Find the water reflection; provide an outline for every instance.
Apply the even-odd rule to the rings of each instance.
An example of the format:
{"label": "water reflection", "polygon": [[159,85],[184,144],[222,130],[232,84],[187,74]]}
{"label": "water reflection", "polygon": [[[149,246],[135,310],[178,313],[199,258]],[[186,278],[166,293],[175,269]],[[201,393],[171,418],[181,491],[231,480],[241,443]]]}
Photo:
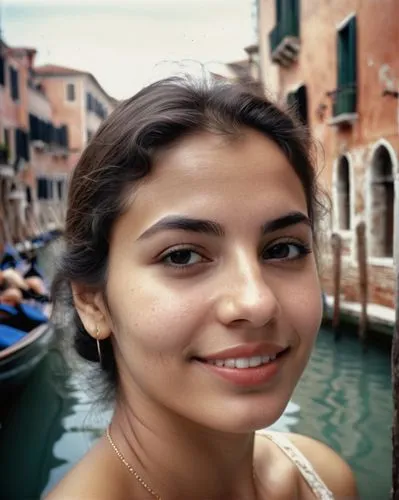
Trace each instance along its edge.
{"label": "water reflection", "polygon": [[294,430],[314,437],[329,444],[348,461],[355,471],[362,494],[362,498],[377,499],[389,498],[391,475],[391,424],[392,406],[390,364],[389,352],[372,347],[368,352],[363,353],[361,347],[355,338],[345,336],[339,344],[334,344],[332,333],[328,331],[321,331],[315,351],[310,364],[293,398],[301,408],[299,421]]}

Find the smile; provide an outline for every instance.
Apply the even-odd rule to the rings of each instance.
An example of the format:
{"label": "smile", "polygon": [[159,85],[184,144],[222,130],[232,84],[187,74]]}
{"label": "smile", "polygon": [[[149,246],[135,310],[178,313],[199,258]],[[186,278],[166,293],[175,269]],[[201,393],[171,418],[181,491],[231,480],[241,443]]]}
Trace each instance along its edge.
{"label": "smile", "polygon": [[205,361],[206,362],[214,365],[220,367],[233,368],[240,369],[244,369],[257,367],[271,362],[275,360],[277,355],[272,356],[255,356],[247,358],[235,358],[221,359]]}
{"label": "smile", "polygon": [[246,357],[234,357],[222,359],[205,359],[195,358],[194,360],[204,369],[209,373],[234,385],[244,387],[249,387],[262,385],[272,381],[280,371],[281,367],[288,355],[290,348],[287,348],[277,353],[269,355],[262,355]]}

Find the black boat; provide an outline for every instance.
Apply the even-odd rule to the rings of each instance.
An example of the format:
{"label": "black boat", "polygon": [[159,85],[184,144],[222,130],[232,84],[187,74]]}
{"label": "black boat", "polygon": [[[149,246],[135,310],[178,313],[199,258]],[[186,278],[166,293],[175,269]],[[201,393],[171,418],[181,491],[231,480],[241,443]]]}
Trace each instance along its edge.
{"label": "black boat", "polygon": [[15,395],[24,385],[33,371],[42,360],[47,353],[54,339],[54,325],[49,321],[38,326],[18,341],[4,349],[0,350],[0,408],[5,409],[6,404],[11,396]]}

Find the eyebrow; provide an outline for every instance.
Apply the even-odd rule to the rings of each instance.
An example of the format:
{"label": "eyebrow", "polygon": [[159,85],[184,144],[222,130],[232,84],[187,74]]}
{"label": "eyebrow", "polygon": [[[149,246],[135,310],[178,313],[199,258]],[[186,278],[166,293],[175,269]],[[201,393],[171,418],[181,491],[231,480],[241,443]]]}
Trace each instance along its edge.
{"label": "eyebrow", "polygon": [[[225,231],[222,225],[212,220],[189,218],[189,217],[169,215],[163,218],[158,221],[140,235],[137,241],[146,239],[162,231],[175,230],[205,234],[220,237],[225,236]],[[312,223],[308,216],[301,212],[291,212],[282,216],[267,222],[261,227],[261,234],[265,235],[290,226],[301,224],[305,224],[312,228]]]}
{"label": "eyebrow", "polygon": [[291,226],[299,224],[305,224],[311,228],[312,228],[312,223],[309,217],[303,213],[298,211],[294,211],[296,212],[291,212],[285,215],[267,222],[262,227],[262,234],[264,235]]}

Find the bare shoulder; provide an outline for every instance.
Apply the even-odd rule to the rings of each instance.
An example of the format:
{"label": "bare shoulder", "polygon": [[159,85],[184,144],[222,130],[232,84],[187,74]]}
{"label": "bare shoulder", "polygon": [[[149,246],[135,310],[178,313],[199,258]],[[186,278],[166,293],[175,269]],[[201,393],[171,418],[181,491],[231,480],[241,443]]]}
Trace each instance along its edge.
{"label": "bare shoulder", "polygon": [[347,463],[336,452],[326,445],[321,442],[309,437],[298,434],[291,433],[286,436],[301,452],[310,462],[318,474],[332,492],[335,498],[349,500],[359,498],[356,483],[353,472]]}
{"label": "bare shoulder", "polygon": [[102,447],[100,443],[87,453],[80,462],[77,463],[43,500],[74,500],[78,499],[93,500],[105,500],[122,498],[118,484],[118,471],[102,452]]}

